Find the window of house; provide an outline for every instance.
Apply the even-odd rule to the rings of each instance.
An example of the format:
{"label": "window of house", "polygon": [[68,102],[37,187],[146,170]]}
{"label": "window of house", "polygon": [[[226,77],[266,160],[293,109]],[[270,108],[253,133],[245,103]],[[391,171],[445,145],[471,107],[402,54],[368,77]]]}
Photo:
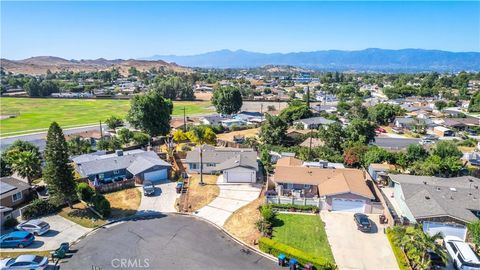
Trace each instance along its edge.
{"label": "window of house", "polygon": [[104,174],[103,173],[98,175],[99,179],[103,180],[104,178]]}
{"label": "window of house", "polygon": [[191,163],[189,164],[190,168],[191,169],[197,169],[197,164],[195,163]]}
{"label": "window of house", "polygon": [[116,170],[113,172],[115,175],[120,173],[120,171],[118,170]]}
{"label": "window of house", "polygon": [[14,194],[13,193],[12,198],[13,202],[15,202],[20,200],[24,197],[23,196],[22,192],[19,192]]}
{"label": "window of house", "polygon": [[292,189],[293,188],[293,184],[292,183],[288,183],[287,185],[287,189]]}
{"label": "window of house", "polygon": [[214,167],[217,165],[214,163],[207,163],[207,167]]}
{"label": "window of house", "polygon": [[304,189],[309,189],[310,187],[310,185],[308,184],[304,184]]}

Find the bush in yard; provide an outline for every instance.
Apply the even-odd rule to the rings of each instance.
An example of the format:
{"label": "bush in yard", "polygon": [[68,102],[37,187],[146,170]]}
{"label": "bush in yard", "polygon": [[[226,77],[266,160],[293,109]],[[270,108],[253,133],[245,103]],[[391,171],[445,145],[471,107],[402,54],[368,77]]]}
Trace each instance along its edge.
{"label": "bush in yard", "polygon": [[59,209],[55,205],[46,200],[38,199],[34,199],[30,205],[26,206],[22,212],[22,215],[23,219],[30,219],[35,218],[53,213],[57,211]]}
{"label": "bush in yard", "polygon": [[272,222],[275,217],[275,213],[270,205],[262,205],[260,208],[260,212],[264,220],[271,222]]}
{"label": "bush in yard", "polygon": [[18,223],[17,219],[13,218],[10,218],[6,220],[3,225],[5,229],[8,229],[6,230],[13,228],[17,225],[18,225]]}
{"label": "bush in yard", "polygon": [[86,183],[81,183],[77,185],[77,195],[79,199],[89,203],[91,202],[95,194],[95,191]]}
{"label": "bush in yard", "polygon": [[259,241],[259,247],[261,251],[277,256],[280,254],[284,254],[288,258],[293,258],[297,259],[299,263],[303,266],[308,263],[312,264],[317,270],[326,270],[335,269],[335,265],[328,260],[322,257],[315,256],[289,246],[271,239],[265,237],[261,237]]}
{"label": "bush in yard", "polygon": [[319,210],[320,209],[316,206],[310,205],[303,205],[285,204],[270,204],[272,208],[277,209],[286,209],[284,210],[293,209],[303,211],[307,211],[318,212]]}
{"label": "bush in yard", "polygon": [[93,208],[101,214],[104,218],[108,217],[111,213],[111,207],[109,202],[102,194],[98,193],[92,199]]}

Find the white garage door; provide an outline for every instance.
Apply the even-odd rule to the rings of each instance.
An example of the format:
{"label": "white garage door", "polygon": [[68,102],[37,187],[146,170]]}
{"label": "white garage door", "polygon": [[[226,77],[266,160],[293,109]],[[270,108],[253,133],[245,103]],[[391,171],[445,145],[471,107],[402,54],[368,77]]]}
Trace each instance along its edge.
{"label": "white garage door", "polygon": [[144,176],[144,180],[148,180],[153,182],[165,180],[168,178],[167,169],[161,169],[163,170],[158,170],[151,172],[145,173]]}
{"label": "white garage door", "polygon": [[465,240],[467,230],[465,226],[457,224],[451,224],[432,222],[423,222],[423,231],[427,233],[432,236],[436,234],[436,233],[440,233],[444,236],[454,236],[459,238],[463,240]]}
{"label": "white garage door", "polygon": [[249,172],[228,171],[224,172],[224,176],[227,182],[233,183],[235,182],[248,183],[255,182],[255,173],[250,171],[251,172]]}
{"label": "white garage door", "polygon": [[365,205],[365,201],[363,200],[349,199],[345,199],[333,198],[332,205],[332,210],[335,211],[343,211],[348,212],[363,213],[364,211]]}

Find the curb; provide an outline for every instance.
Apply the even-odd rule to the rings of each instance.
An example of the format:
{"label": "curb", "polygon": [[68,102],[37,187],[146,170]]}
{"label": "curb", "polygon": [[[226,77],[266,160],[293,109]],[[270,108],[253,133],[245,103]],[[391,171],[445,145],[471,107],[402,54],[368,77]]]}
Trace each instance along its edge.
{"label": "curb", "polygon": [[[269,254],[263,252],[252,247],[243,241],[239,239],[220,226],[202,217],[197,216],[193,214],[176,212],[165,212],[167,213],[155,212],[157,213],[135,214],[135,215],[111,221],[101,226],[94,228],[90,231],[81,236],[72,242],[71,245],[75,245],[85,238],[94,233],[99,229],[103,229],[110,225],[125,221],[136,220],[145,220],[161,218],[170,214],[174,215],[191,217],[205,222],[211,225],[229,237],[235,242],[245,248],[254,253],[272,261],[275,262],[277,261],[276,257]],[[56,265],[64,259],[57,261]]]}

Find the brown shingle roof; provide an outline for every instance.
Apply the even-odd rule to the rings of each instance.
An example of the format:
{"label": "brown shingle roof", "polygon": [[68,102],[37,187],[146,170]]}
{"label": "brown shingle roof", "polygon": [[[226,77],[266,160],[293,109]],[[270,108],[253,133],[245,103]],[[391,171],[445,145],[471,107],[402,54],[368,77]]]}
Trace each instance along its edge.
{"label": "brown shingle roof", "polygon": [[278,166],[278,162],[275,170],[274,181],[280,183],[305,184],[314,185],[318,185],[320,196],[324,196],[347,193],[351,193],[373,199],[374,197],[370,189],[367,185],[365,175],[362,170],[354,169],[341,169],[321,168],[317,168],[294,166]]}
{"label": "brown shingle roof", "polygon": [[294,157],[282,157],[284,158],[280,158],[277,162],[277,166],[301,166],[303,163],[303,161]]}

